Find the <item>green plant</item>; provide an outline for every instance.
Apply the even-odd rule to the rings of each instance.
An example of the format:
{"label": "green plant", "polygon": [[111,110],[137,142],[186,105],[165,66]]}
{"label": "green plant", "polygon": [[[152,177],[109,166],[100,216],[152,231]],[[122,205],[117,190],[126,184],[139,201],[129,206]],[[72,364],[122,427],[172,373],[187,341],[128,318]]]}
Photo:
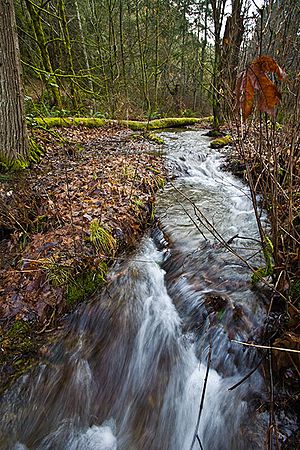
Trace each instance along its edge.
{"label": "green plant", "polygon": [[63,264],[53,256],[49,257],[51,258],[46,258],[42,260],[42,268],[46,271],[46,275],[47,281],[56,287],[60,287],[66,285],[72,278],[72,271],[73,273],[72,267]]}
{"label": "green plant", "polygon": [[155,218],[156,208],[154,203],[151,203],[151,208],[150,217],[150,221],[153,222]]}
{"label": "green plant", "polygon": [[161,176],[158,176],[156,179],[156,184],[158,189],[164,189],[165,183],[165,178]]}
{"label": "green plant", "polygon": [[253,272],[252,277],[252,282],[255,284],[261,280],[262,278],[273,275],[274,269],[274,261],[273,257],[274,253],[274,248],[273,244],[271,240],[268,236],[265,236],[262,250],[264,258],[266,265],[261,267],[260,267]]}
{"label": "green plant", "polygon": [[104,227],[100,224],[98,219],[94,219],[90,225],[90,240],[94,247],[97,253],[101,253],[109,256],[114,255],[117,249],[117,241],[112,235],[108,227]]}

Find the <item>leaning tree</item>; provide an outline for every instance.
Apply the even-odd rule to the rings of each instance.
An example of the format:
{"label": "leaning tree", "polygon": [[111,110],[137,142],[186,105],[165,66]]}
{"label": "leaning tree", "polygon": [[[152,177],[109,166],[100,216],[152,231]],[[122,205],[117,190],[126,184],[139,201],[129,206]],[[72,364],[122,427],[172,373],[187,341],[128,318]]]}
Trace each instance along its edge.
{"label": "leaning tree", "polygon": [[27,136],[23,100],[23,94],[21,78],[21,66],[14,9],[13,0],[0,0],[0,162],[10,163],[17,159],[22,160],[28,158],[28,140]]}

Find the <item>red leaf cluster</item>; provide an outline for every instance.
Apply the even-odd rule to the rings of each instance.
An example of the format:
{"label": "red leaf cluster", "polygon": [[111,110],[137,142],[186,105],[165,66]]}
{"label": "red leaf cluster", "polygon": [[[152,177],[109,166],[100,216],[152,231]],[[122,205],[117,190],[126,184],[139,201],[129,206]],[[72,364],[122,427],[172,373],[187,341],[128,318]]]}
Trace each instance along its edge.
{"label": "red leaf cluster", "polygon": [[236,85],[236,93],[238,100],[238,105],[239,109],[242,113],[243,119],[246,120],[252,112],[256,90],[258,97],[258,102],[257,102],[259,111],[267,113],[273,116],[275,115],[275,108],[281,99],[281,95],[276,86],[267,75],[267,73],[275,73],[280,80],[286,76],[285,72],[281,69],[273,58],[268,56],[260,56],[251,63],[246,70],[241,73],[238,77]]}

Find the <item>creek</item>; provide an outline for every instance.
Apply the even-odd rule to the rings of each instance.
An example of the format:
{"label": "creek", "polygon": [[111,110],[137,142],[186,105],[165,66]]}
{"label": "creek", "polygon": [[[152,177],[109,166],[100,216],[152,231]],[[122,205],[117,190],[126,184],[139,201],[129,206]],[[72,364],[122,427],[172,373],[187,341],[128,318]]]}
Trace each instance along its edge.
{"label": "creek", "polygon": [[[254,348],[246,348],[233,341],[250,341],[262,331],[265,315],[265,296],[251,287],[251,273],[246,263],[261,265],[256,222],[248,188],[231,174],[223,170],[224,155],[209,148],[209,139],[198,130],[177,131],[167,131],[160,134],[165,140],[166,163],[174,177],[158,196],[157,210],[160,226],[144,237],[134,255],[114,266],[109,275],[107,286],[88,305],[81,305],[73,315],[64,338],[54,346],[44,363],[26,374],[4,395],[0,407],[1,415],[0,450],[198,450],[257,450],[265,447],[267,414],[262,408],[267,390],[260,368],[235,388],[231,389],[257,366],[260,358]],[[231,241],[232,253],[225,242]]]}

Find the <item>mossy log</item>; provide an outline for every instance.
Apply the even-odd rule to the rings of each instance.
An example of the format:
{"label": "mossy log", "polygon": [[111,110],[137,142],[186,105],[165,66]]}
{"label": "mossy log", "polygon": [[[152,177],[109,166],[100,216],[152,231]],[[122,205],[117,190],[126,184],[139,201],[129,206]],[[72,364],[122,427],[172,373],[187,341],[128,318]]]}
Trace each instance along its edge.
{"label": "mossy log", "polygon": [[55,117],[47,118],[41,118],[39,117],[31,120],[30,125],[34,126],[38,125],[46,128],[79,126],[90,127],[90,128],[107,126],[117,124],[121,125],[136,131],[142,131],[167,128],[181,127],[205,122],[208,123],[213,119],[211,117],[197,118],[166,118],[149,121],[117,120],[94,118],[82,118],[78,117],[70,118]]}

